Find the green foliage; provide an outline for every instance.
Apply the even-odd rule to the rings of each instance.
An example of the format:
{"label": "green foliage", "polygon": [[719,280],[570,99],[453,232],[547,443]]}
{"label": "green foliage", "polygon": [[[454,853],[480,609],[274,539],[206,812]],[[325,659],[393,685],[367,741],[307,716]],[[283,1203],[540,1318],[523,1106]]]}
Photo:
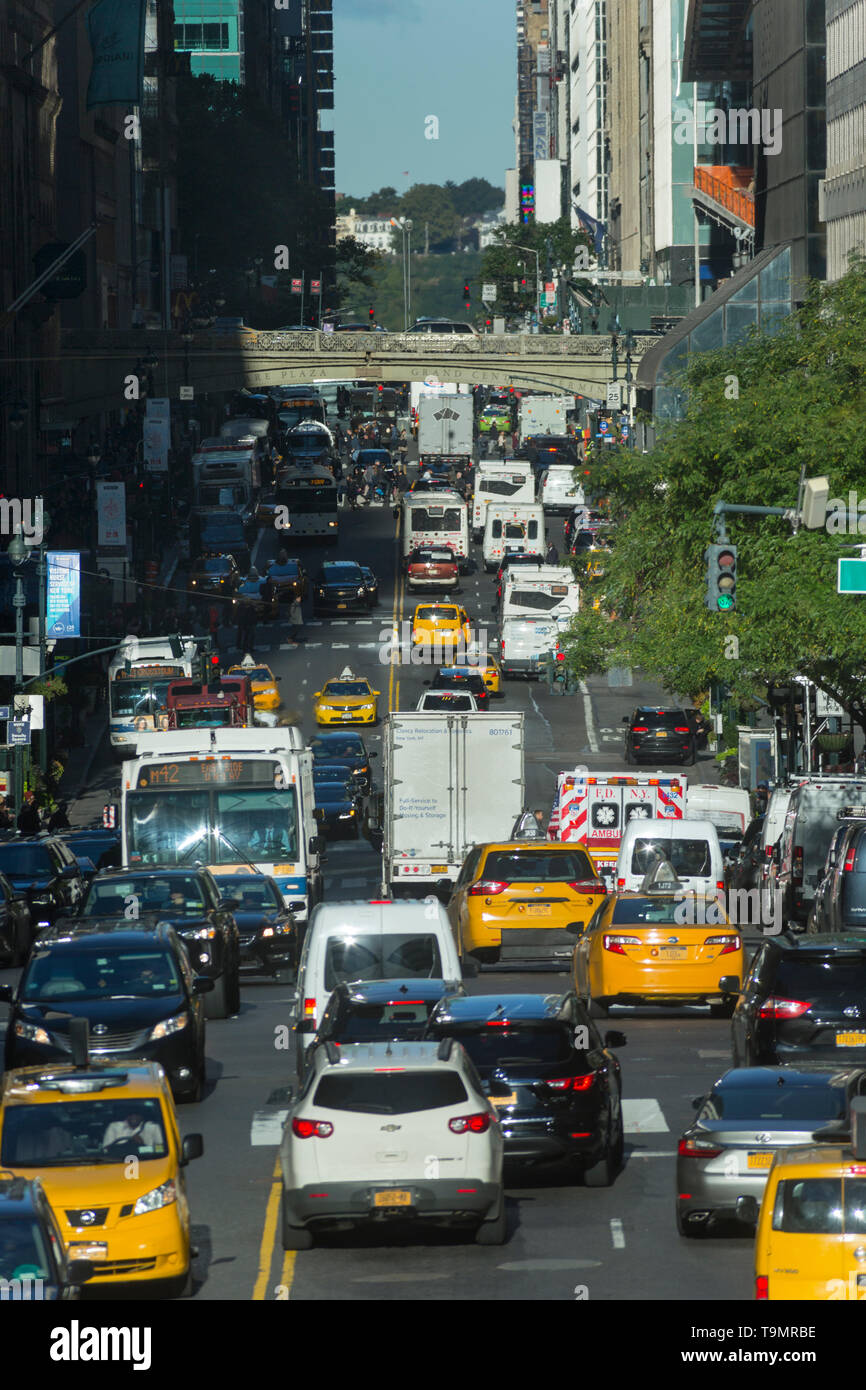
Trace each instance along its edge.
{"label": "green foliage", "polygon": [[365,294],[373,287],[377,270],[384,257],[382,253],[366,246],[352,237],[344,237],[336,245],[337,299],[340,304],[358,292]]}
{"label": "green foliage", "polygon": [[[389,185],[365,197],[346,196],[338,203],[338,212],[344,212],[353,206],[357,212],[373,217],[406,216],[415,218],[414,208],[425,205],[430,196],[426,191],[420,199],[413,197],[416,189],[436,190],[443,195],[442,207],[448,206],[457,219],[475,218],[501,207],[504,202],[504,190],[493,185],[486,178],[469,178],[458,185],[449,179],[444,185],[415,185],[402,195]],[[433,229],[431,225],[431,245],[433,237]],[[423,234],[423,224],[420,229]]]}
{"label": "green foliage", "polygon": [[[497,228],[494,241],[482,253],[481,278],[497,285],[496,311],[508,315],[533,310],[536,304],[536,268],[543,281],[548,279],[553,266],[573,267],[579,247],[587,247],[592,254],[591,243],[584,232],[573,230],[568,219],[563,218],[554,223],[542,224],[533,222],[510,224]],[[522,278],[526,279],[525,289],[520,283]],[[533,250],[539,253],[538,263],[535,256]]]}
{"label": "green foliage", "polygon": [[802,673],[839,700],[866,728],[866,690],[863,683],[866,609],[858,599],[836,594],[836,560],[852,542],[850,536],[800,530],[795,537],[784,518],[731,515],[726,518],[730,540],[739,546],[737,609],[727,616],[706,610],[704,549],[713,538],[713,507],[717,500],[756,506],[795,506],[801,467],[808,476],[829,475],[831,497],[846,498],[866,474],[866,265],[860,260],[834,285],[813,284],[801,311],[783,323],[775,336],[755,334],[736,347],[694,356],[682,383],[687,403],[685,418],[667,427],[650,455],[619,449],[593,466],[593,487],[610,494],[618,538],[602,586],[614,636],[601,641],[599,627],[576,628],[568,656],[582,674],[620,663],[636,666],[670,690],[694,696],[714,682],[725,682],[737,703],[765,694],[765,684]]}
{"label": "green foliage", "polygon": [[[422,256],[413,250],[411,261],[411,319],[424,316],[446,317],[477,324],[480,308],[479,254],[475,252],[450,255]],[[369,306],[375,307],[377,322],[390,331],[401,331],[403,327],[403,283],[401,255],[382,255],[371,271],[372,285],[370,289],[358,288],[348,293],[340,308],[346,318],[366,319]],[[468,278],[472,292],[472,310],[467,314],[462,297],[462,286]]]}

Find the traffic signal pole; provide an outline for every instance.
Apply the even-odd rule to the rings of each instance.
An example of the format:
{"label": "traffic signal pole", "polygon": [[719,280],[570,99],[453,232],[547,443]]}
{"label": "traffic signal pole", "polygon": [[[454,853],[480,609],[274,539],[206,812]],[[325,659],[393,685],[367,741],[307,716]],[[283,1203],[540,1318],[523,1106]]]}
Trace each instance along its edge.
{"label": "traffic signal pole", "polygon": [[721,500],[714,505],[714,524],[717,542],[724,543],[730,543],[725,524],[725,516],[732,513],[771,516],[782,516],[795,523],[798,517],[798,512],[796,508],[771,507],[764,507],[749,505],[729,504]]}

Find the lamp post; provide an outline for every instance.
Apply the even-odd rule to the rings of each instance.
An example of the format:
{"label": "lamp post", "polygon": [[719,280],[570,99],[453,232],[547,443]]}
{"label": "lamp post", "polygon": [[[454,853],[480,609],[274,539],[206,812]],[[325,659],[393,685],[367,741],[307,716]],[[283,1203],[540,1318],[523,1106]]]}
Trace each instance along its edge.
{"label": "lamp post", "polygon": [[626,332],[624,340],[626,369],[627,406],[629,434],[628,438],[628,446],[633,448],[635,443],[634,436],[633,386],[632,357],[635,346],[635,335],[630,329]]}
{"label": "lamp post", "polygon": [[540,328],[541,313],[540,294],[540,253],[532,248],[519,245],[512,243],[508,243],[512,248],[524,251],[535,256],[536,262],[536,319],[538,327]]}
{"label": "lamp post", "polygon": [[403,237],[402,247],[403,269],[404,319],[404,332],[408,329],[411,310],[411,232],[413,228],[413,220],[404,217],[396,218],[392,217],[390,221],[391,225],[400,229]]}

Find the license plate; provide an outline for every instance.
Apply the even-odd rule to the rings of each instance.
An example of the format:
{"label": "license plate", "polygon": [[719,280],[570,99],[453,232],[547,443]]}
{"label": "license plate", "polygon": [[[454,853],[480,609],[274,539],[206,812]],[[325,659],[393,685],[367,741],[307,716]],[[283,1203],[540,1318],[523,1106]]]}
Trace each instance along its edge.
{"label": "license plate", "polygon": [[661,958],[668,960],[678,960],[685,959],[687,955],[687,949],[678,947],[662,947],[659,953]]}
{"label": "license plate", "polygon": [[659,738],[666,738],[668,734],[664,731],[657,731],[655,736]]}
{"label": "license plate", "polygon": [[347,609],[347,603],[342,602],[338,602],[336,606],[338,610],[339,609]]}
{"label": "license plate", "polygon": [[432,864],[430,869],[431,873],[443,873],[447,872],[447,865],[443,864],[437,864],[433,865]]}
{"label": "license plate", "polygon": [[866,1032],[847,1032],[836,1034],[836,1046],[862,1046],[866,1045]]}
{"label": "license plate", "polygon": [[385,1190],[374,1194],[374,1207],[411,1206],[411,1192],[407,1190]]}
{"label": "license plate", "polygon": [[517,1104],[517,1094],[513,1092],[508,1095],[502,1096],[490,1096],[489,1098],[492,1104],[497,1107],[503,1107]]}
{"label": "license plate", "polygon": [[526,908],[527,915],[534,916],[545,916],[549,914],[551,908],[546,904],[529,904]]}
{"label": "license plate", "polygon": [[750,1152],[747,1158],[747,1167],[750,1169],[767,1169],[771,1167],[774,1156],[772,1152]]}

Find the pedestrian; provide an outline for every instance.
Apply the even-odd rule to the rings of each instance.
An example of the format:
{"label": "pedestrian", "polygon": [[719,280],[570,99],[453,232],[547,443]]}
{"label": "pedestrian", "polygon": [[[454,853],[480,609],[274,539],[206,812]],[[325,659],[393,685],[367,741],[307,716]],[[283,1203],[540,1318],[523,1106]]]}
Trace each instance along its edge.
{"label": "pedestrian", "polygon": [[34,795],[33,790],[27,790],[24,795],[24,800],[17,818],[17,829],[26,835],[38,834],[41,829],[41,819]]}
{"label": "pedestrian", "polygon": [[555,543],[551,540],[546,552],[545,559],[547,564],[555,566],[559,564],[559,553]]}
{"label": "pedestrian", "polygon": [[67,830],[71,828],[67,813],[69,804],[65,801],[61,801],[52,813],[48,822],[48,827],[49,832],[53,832],[61,830]]}
{"label": "pedestrian", "polygon": [[299,642],[305,640],[302,635],[301,630],[303,626],[303,611],[301,601],[299,597],[295,596],[291,603],[289,611],[289,620],[290,628],[289,637],[292,642]]}
{"label": "pedestrian", "polygon": [[500,431],[497,442],[498,451],[501,459],[505,458],[507,451],[507,439],[504,431]]}

